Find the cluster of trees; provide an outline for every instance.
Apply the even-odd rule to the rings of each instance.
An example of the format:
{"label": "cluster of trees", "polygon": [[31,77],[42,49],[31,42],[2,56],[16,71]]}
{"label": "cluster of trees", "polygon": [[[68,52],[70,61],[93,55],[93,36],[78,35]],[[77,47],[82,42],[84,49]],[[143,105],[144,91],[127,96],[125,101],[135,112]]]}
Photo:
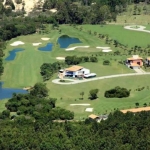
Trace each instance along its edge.
{"label": "cluster of trees", "polygon": [[65,59],[65,63],[68,65],[76,65],[83,62],[98,62],[98,61],[97,57],[91,56],[90,57],[86,56],[76,57],[78,56],[66,56]]}
{"label": "cluster of trees", "polygon": [[[49,149],[62,150],[79,149],[94,150],[98,149],[119,150],[129,150],[133,149],[138,150],[146,150],[150,149],[149,141],[150,139],[149,135],[150,133],[150,112],[142,112],[134,114],[130,112],[124,114],[118,111],[117,111],[112,114],[110,114],[107,120],[103,121],[103,120],[99,123],[86,119],[85,121],[67,122],[69,121],[61,122],[51,121],[46,119],[33,121],[29,118],[22,116],[17,116],[14,120],[10,121],[9,119],[1,119],[1,129],[0,136],[2,139],[0,142],[0,149],[10,149],[14,150],[25,149],[40,149],[44,150]],[[4,112],[2,115],[7,116],[7,112]]]}
{"label": "cluster of trees", "polygon": [[[44,120],[55,120],[59,119],[64,120],[70,120],[74,118],[74,113],[69,111],[55,106],[56,100],[56,98],[49,98],[48,95],[48,89],[47,89],[45,84],[41,83],[38,83],[34,85],[33,89],[31,89],[30,93],[26,94],[14,94],[12,98],[7,101],[6,106],[7,110],[3,111],[0,115],[1,120],[2,119],[6,119],[10,117],[10,112],[16,112],[17,116],[24,116],[27,118],[33,120],[31,121]],[[11,120],[12,119],[16,118],[16,116],[11,116]]]}
{"label": "cluster of trees", "polygon": [[106,93],[104,94],[106,98],[118,98],[129,97],[130,95],[130,90],[126,89],[127,88],[122,88],[118,86],[114,88],[104,92]]}
{"label": "cluster of trees", "polygon": [[50,64],[52,63],[46,63],[42,64],[42,66],[40,68],[41,72],[40,72],[43,78],[43,81],[49,80],[53,75],[55,73],[59,71],[60,69],[65,67],[67,65],[63,62],[53,62],[55,63]]}

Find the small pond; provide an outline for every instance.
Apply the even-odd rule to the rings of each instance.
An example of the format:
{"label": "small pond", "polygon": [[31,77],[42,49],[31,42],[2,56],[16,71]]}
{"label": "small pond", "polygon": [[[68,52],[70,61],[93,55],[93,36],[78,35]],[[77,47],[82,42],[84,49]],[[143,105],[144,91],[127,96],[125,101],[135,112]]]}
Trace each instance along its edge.
{"label": "small pond", "polygon": [[60,46],[60,48],[67,48],[70,44],[81,43],[83,43],[77,38],[70,37],[66,35],[64,35],[58,38],[58,42]]}
{"label": "small pond", "polygon": [[10,61],[14,60],[16,56],[16,53],[24,50],[23,48],[16,48],[11,51],[9,51],[9,56],[4,60]]}
{"label": "small pond", "polygon": [[48,44],[44,47],[37,48],[39,49],[37,50],[44,51],[52,51],[53,44],[51,43],[46,43]]}
{"label": "small pond", "polygon": [[2,88],[3,82],[0,82],[0,100],[8,98],[12,98],[13,93],[15,93],[20,94],[18,93],[22,94],[29,93],[27,91],[22,89],[8,88]]}

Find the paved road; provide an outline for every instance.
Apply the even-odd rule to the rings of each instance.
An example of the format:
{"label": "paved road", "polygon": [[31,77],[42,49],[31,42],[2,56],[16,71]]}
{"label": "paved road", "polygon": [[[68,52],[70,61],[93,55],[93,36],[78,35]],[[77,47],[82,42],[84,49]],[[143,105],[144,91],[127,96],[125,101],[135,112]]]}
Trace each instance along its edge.
{"label": "paved road", "polygon": [[66,85],[77,84],[87,82],[99,80],[113,78],[120,77],[133,76],[146,75],[150,75],[150,72],[146,72],[144,73],[135,73],[123,74],[111,75],[107,76],[97,77],[89,79],[78,80],[76,79],[77,80],[71,79],[63,79],[65,80],[72,81],[70,82],[60,82],[60,79],[55,79],[51,81],[56,84]]}

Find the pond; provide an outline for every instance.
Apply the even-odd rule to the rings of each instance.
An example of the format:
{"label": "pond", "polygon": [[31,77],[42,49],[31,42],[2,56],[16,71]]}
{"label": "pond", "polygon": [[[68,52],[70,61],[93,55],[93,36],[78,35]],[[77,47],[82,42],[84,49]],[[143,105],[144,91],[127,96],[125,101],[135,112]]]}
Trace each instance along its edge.
{"label": "pond", "polygon": [[70,37],[66,35],[64,35],[58,38],[58,42],[60,46],[60,48],[67,48],[70,44],[81,43],[83,43],[77,38]]}
{"label": "pond", "polygon": [[23,48],[16,48],[11,51],[9,51],[9,56],[4,60],[10,61],[14,60],[16,56],[16,53],[24,50]]}
{"label": "pond", "polygon": [[51,43],[46,43],[48,44],[44,47],[37,48],[39,49],[37,50],[44,51],[52,51],[53,44]]}
{"label": "pond", "polygon": [[8,88],[4,88],[2,87],[3,83],[4,82],[0,82],[0,100],[8,98],[12,98],[13,93],[17,93],[17,94],[21,93],[19,94],[24,94],[29,93],[27,91],[22,89]]}

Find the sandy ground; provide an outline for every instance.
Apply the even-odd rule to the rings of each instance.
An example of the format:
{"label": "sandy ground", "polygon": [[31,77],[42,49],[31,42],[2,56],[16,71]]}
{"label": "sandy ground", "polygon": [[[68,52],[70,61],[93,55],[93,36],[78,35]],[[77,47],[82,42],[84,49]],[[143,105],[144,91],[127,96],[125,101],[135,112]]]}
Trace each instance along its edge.
{"label": "sandy ground", "polygon": [[50,9],[50,12],[54,13],[57,12],[57,9],[53,8],[55,9]]}
{"label": "sandy ground", "polygon": [[16,41],[11,44],[9,45],[13,46],[16,46],[26,44],[24,42],[20,41]]}
{"label": "sandy ground", "polygon": [[124,113],[131,112],[137,112],[146,111],[150,111],[150,107],[143,107],[141,108],[135,108],[131,109],[121,110],[120,111]]}
{"label": "sandy ground", "polygon": [[149,30],[145,30],[146,27],[145,26],[137,25],[133,25],[129,26],[125,26],[124,28],[129,30],[140,31],[150,33],[150,31]]}
{"label": "sandy ground", "polygon": [[91,104],[70,104],[70,106],[89,106]]}
{"label": "sandy ground", "polygon": [[96,47],[96,48],[100,49],[104,49],[102,50],[106,49],[110,49],[110,47]]}
{"label": "sandy ground", "polygon": [[65,60],[65,57],[56,57],[57,60]]}
{"label": "sandy ground", "polygon": [[102,52],[111,52],[113,50],[109,49],[106,49],[102,50]]}
{"label": "sandy ground", "polygon": [[33,46],[37,46],[43,43],[33,43],[32,42]]}
{"label": "sandy ground", "polygon": [[95,47],[98,49],[102,49],[102,52],[110,52],[113,51],[109,48],[111,47]]}
{"label": "sandy ground", "polygon": [[89,46],[77,46],[75,47],[67,48],[66,51],[76,50],[74,49],[78,48],[89,48]]}
{"label": "sandy ground", "polygon": [[86,110],[84,111],[89,112],[93,112],[93,108],[86,108]]}
{"label": "sandy ground", "polygon": [[40,38],[45,41],[46,41],[50,39],[51,38]]}

